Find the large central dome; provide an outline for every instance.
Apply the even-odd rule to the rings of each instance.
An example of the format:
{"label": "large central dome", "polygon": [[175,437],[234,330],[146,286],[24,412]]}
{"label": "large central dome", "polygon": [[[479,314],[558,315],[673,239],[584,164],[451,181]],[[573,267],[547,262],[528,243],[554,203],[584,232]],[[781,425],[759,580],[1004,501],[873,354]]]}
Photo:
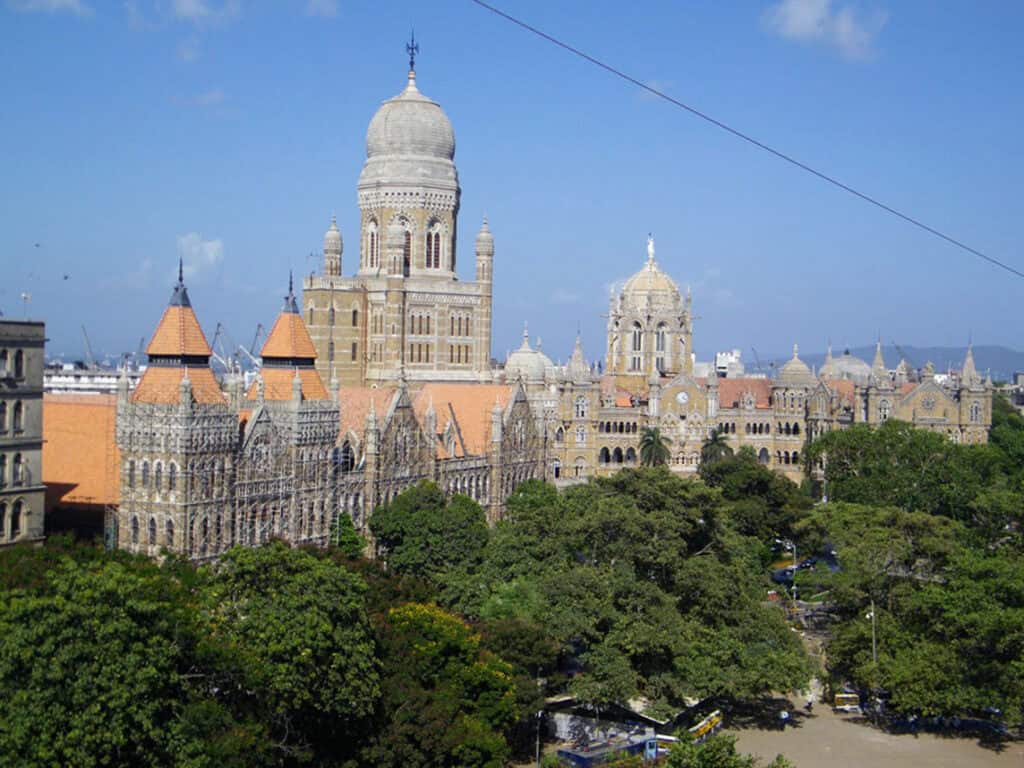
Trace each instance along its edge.
{"label": "large central dome", "polygon": [[416,86],[415,73],[410,71],[407,87],[398,95],[384,102],[370,122],[367,133],[367,158],[391,155],[410,155],[452,160],[455,152],[455,138],[452,126],[440,105],[423,95]]}

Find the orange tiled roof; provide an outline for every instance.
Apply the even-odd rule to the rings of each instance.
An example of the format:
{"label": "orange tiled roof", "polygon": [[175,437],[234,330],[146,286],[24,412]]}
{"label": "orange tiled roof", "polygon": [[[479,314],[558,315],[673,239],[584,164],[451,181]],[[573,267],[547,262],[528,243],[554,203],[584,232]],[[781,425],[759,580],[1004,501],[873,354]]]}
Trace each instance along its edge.
{"label": "orange tiled roof", "polygon": [[[328,400],[330,396],[319,375],[315,368],[273,368],[263,367],[260,374],[264,382],[264,399],[273,401],[290,400],[292,396],[292,383],[296,373],[298,372],[302,387],[303,400]],[[257,398],[258,384],[254,381],[247,393],[247,400],[253,400]]]}
{"label": "orange tiled roof", "polygon": [[900,393],[905,396],[917,388],[918,384],[913,382],[905,382],[900,387]]}
{"label": "orange tiled roof", "polygon": [[210,357],[211,350],[191,306],[172,305],[167,307],[146,350],[147,355],[157,355],[178,356],[185,355]]}
{"label": "orange tiled roof", "polygon": [[467,452],[471,455],[486,454],[491,438],[491,414],[496,401],[504,409],[517,391],[514,385],[463,383],[429,383],[424,385],[413,402],[414,410],[420,423],[424,422],[426,412],[431,402],[437,417],[437,429],[441,431],[450,419],[449,405],[454,413]]}
{"label": "orange tiled roof", "polygon": [[280,313],[261,351],[262,357],[316,359],[316,351],[307,329],[300,315],[295,313],[285,311]]}
{"label": "orange tiled roof", "polygon": [[340,423],[340,434],[342,438],[350,431],[362,438],[367,416],[372,404],[379,420],[383,418],[395,392],[396,387],[385,387],[377,388],[352,386],[348,387],[342,386],[339,393]]}
{"label": "orange tiled roof", "polygon": [[131,398],[134,403],[173,404],[180,402],[179,388],[186,371],[192,386],[193,400],[197,403],[207,405],[225,404],[226,400],[211,369],[206,366],[185,367],[181,366],[172,367],[151,365],[145,371]]}
{"label": "orange tiled roof", "polygon": [[771,383],[768,379],[754,378],[723,378],[718,380],[719,398],[720,407],[728,409],[739,407],[744,393],[749,392],[755,396],[755,408],[770,408]]}
{"label": "orange tiled roof", "polygon": [[43,446],[42,450],[43,482],[47,485],[46,496],[47,507],[67,505],[111,505],[119,503],[120,457],[115,438],[116,412],[116,397],[112,395],[45,394],[43,400]]}

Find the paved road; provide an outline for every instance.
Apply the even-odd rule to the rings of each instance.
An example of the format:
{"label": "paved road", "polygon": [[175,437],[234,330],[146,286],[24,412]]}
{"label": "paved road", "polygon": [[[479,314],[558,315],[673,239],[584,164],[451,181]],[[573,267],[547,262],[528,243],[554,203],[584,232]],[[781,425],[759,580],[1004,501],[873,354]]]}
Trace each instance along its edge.
{"label": "paved road", "polygon": [[905,735],[888,734],[857,722],[850,716],[833,713],[829,707],[818,704],[810,717],[800,712],[794,725],[783,731],[750,727],[732,731],[738,738],[738,746],[742,752],[758,755],[766,762],[781,752],[798,768],[931,768],[1000,768],[1005,766],[1024,767],[1024,743],[1011,742],[1000,752],[980,746],[977,741],[966,738],[943,738],[933,734]]}

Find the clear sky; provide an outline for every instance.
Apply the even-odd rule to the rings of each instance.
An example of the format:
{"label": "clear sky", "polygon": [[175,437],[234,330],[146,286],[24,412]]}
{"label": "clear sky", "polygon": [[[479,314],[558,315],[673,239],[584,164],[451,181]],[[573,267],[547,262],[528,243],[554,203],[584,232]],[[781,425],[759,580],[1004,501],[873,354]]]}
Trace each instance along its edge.
{"label": "clear sky", "polygon": [[[31,292],[29,315],[47,320],[52,351],[81,357],[80,325],[85,324],[97,352],[130,352],[152,331],[170,292],[179,253],[185,258],[192,301],[209,336],[221,321],[236,341],[248,343],[258,322],[270,324],[280,307],[289,268],[308,273],[333,211],[346,241],[342,270],[351,275],[358,260],[356,182],[365,154],[365,129],[378,104],[405,86],[404,47],[411,25],[421,43],[417,84],[446,110],[455,127],[462,198],[459,238],[461,276],[473,279],[473,239],[485,212],[496,240],[493,355],[518,346],[524,319],[553,358],[566,359],[578,324],[589,357],[603,357],[608,287],[642,266],[647,232],[654,232],[659,264],[694,295],[696,352],[703,359],[726,347],[777,355],[797,342],[806,350],[891,340],[907,345],[991,343],[1020,347],[1024,283],[785,164],[506,23],[466,0],[415,1],[0,0],[0,310],[21,318],[21,292]],[[1022,269],[1024,68],[1024,3],[893,0],[764,0],[740,2],[493,0],[501,7],[748,133]]]}

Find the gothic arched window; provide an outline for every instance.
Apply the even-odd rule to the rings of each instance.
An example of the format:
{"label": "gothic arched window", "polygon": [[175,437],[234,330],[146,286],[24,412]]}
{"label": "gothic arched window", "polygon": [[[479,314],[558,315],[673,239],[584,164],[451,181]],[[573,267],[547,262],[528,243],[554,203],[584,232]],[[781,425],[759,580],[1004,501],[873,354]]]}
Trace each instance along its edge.
{"label": "gothic arched window", "polygon": [[357,327],[359,319],[359,313],[358,308],[353,308],[351,316],[351,323],[352,327]]}
{"label": "gothic arched window", "polygon": [[142,487],[148,489],[149,485],[149,463],[143,460],[141,468],[141,483]]}
{"label": "gothic arched window", "polygon": [[165,526],[165,542],[168,547],[173,547],[174,541],[174,525],[172,520],[167,520]]}
{"label": "gothic arched window", "polygon": [[981,419],[981,408],[980,403],[976,402],[972,402],[970,409],[970,422],[979,422]]}
{"label": "gothic arched window", "polygon": [[16,500],[12,506],[10,526],[10,538],[13,540],[19,537],[21,530],[21,526],[24,509],[24,503],[20,500]]}
{"label": "gothic arched window", "polygon": [[578,395],[575,400],[575,418],[586,418],[588,411],[588,405],[586,397],[583,395]]}
{"label": "gothic arched window", "polygon": [[7,485],[7,455],[0,453],[0,489]]}
{"label": "gothic arched window", "polygon": [[641,359],[643,343],[643,335],[642,328],[639,322],[634,322],[632,328],[631,348],[632,354],[630,370],[636,371],[641,369]]}
{"label": "gothic arched window", "polygon": [[562,444],[564,441],[564,431],[562,427],[559,427],[555,433],[555,444]]}
{"label": "gothic arched window", "polygon": [[8,407],[6,402],[0,402],[0,433],[3,433],[7,431],[7,415]]}
{"label": "gothic arched window", "polygon": [[16,350],[14,357],[14,378],[20,379],[24,377],[24,354],[22,350]]}
{"label": "gothic arched window", "polygon": [[177,480],[177,466],[174,462],[168,464],[168,490],[172,491],[176,490]]}
{"label": "gothic arched window", "polygon": [[13,430],[17,433],[23,431],[23,424],[24,408],[22,402],[19,401],[14,404],[13,411],[12,424]]}
{"label": "gothic arched window", "polygon": [[154,518],[150,517],[147,528],[147,546],[155,546],[156,542],[157,530],[156,522]]}
{"label": "gothic arched window", "polygon": [[366,253],[366,266],[369,268],[379,268],[379,249],[378,226],[376,220],[371,219],[367,226]]}
{"label": "gothic arched window", "polygon": [[161,488],[162,478],[162,464],[158,462],[155,464],[154,473],[154,487],[158,492]]}
{"label": "gothic arched window", "polygon": [[131,520],[131,543],[136,546],[139,542],[139,522],[137,517],[133,516]]}

